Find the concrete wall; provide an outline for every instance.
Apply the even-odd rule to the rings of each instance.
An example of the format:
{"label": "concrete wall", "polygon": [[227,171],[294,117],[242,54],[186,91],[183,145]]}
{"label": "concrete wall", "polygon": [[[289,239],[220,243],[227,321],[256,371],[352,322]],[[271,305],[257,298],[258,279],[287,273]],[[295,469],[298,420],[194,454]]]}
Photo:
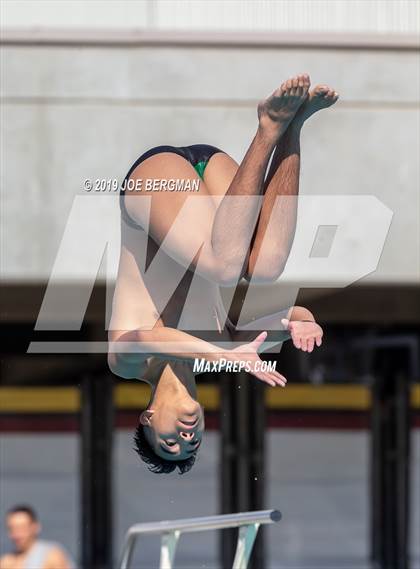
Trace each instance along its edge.
{"label": "concrete wall", "polygon": [[134,28],[168,30],[263,30],[292,31],[414,33],[419,32],[419,3],[412,0],[248,0],[244,1],[232,0],[61,0],[55,3],[48,0],[3,0],[1,4],[3,25],[7,28],[12,27],[32,28],[37,27],[64,27],[97,29],[106,28],[130,29]]}
{"label": "concrete wall", "polygon": [[[220,146],[240,162],[256,129],[256,101],[269,94],[285,77],[300,71],[310,72],[313,83],[325,82],[334,86],[342,96],[335,108],[318,114],[307,123],[303,135],[302,195],[372,194],[395,213],[376,272],[364,278],[362,282],[413,283],[419,277],[419,205],[418,138],[419,64],[418,52],[413,50],[308,48],[304,49],[283,46],[165,45],[146,46],[140,44],[99,46],[65,45],[4,45],[1,54],[2,90],[2,227],[4,239],[2,277],[7,280],[46,280],[50,274],[74,198],[83,193],[85,178],[122,178],[132,162],[149,147],[162,143],[182,145],[204,142]],[[100,209],[92,222],[92,236],[97,224],[111,223],[110,208]],[[68,277],[73,275],[73,259],[68,259]]]}

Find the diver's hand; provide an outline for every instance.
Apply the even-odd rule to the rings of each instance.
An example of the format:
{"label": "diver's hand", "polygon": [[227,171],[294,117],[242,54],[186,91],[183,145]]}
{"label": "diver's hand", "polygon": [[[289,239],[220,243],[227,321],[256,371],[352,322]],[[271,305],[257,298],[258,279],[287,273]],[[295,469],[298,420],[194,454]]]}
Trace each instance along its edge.
{"label": "diver's hand", "polygon": [[246,362],[249,367],[246,371],[250,373],[260,380],[272,386],[280,385],[285,387],[287,380],[286,378],[276,371],[261,371],[261,365],[263,362],[258,354],[258,350],[266,338],[268,333],[264,331],[257,336],[252,342],[239,346],[229,351],[228,359],[232,361]]}
{"label": "diver's hand", "polygon": [[290,321],[287,319],[282,319],[281,321],[285,328],[289,330],[291,334],[291,338],[295,347],[303,351],[312,352],[315,345],[319,347],[322,343],[323,331],[321,327],[316,322],[302,321],[296,320]]}

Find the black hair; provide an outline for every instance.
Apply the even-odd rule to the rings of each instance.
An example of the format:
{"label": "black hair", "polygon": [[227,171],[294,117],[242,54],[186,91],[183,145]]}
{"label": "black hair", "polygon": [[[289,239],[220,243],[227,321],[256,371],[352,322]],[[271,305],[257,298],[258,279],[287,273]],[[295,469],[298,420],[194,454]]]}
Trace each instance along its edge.
{"label": "black hair", "polygon": [[146,463],[149,470],[154,473],[171,473],[178,467],[180,475],[190,471],[195,462],[196,458],[196,453],[192,454],[189,458],[175,461],[165,459],[156,454],[146,438],[143,424],[139,423],[134,434],[134,439],[135,445],[134,449],[139,455],[142,461]]}
{"label": "black hair", "polygon": [[27,505],[17,505],[7,510],[7,515],[12,515],[18,513],[24,513],[28,515],[34,523],[38,521],[38,517],[34,509],[31,507]]}

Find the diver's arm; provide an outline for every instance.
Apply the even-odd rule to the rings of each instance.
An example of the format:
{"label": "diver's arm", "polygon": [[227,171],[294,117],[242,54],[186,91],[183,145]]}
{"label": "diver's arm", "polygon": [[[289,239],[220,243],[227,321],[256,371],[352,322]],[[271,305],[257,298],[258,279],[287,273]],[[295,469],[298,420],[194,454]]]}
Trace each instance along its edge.
{"label": "diver's arm", "polygon": [[138,329],[132,331],[128,331],[119,336],[117,341],[110,342],[109,346],[109,350],[118,353],[118,357],[128,362],[138,361],[138,359],[146,359],[151,356],[163,356],[167,359],[180,360],[190,360],[196,358],[204,358],[208,361],[218,361],[227,350],[196,337],[181,330],[165,326],[158,326],[150,330]]}
{"label": "diver's arm", "polygon": [[[250,367],[249,372],[260,380],[274,386],[280,384],[284,386],[287,380],[276,371],[269,371],[261,370],[259,366],[253,366],[260,361],[258,352],[266,336],[265,332],[258,335],[254,334],[253,341],[231,350],[217,346],[180,330],[164,326],[160,326],[150,330],[144,330],[140,329],[124,333],[115,342],[110,342],[108,360],[109,364],[113,353],[118,355],[114,360],[119,363],[115,369],[110,365],[113,372],[124,377],[129,377],[118,372],[118,370],[134,369],[136,365],[141,370],[147,357],[163,355],[165,360],[190,361],[196,359],[203,359],[209,362],[214,362],[218,363],[217,372],[232,364],[236,364],[239,371],[241,365],[248,361]],[[141,372],[137,371],[130,377],[141,377]]]}
{"label": "diver's arm", "polygon": [[268,332],[265,344],[262,345],[261,351],[290,339],[292,340],[296,348],[311,352],[315,344],[321,346],[323,333],[322,328],[316,323],[314,315],[305,307],[297,306],[293,306],[287,310],[283,310],[251,321],[243,325],[236,326],[236,330],[233,335],[234,342],[245,342],[263,330]]}
{"label": "diver's arm", "polygon": [[290,316],[287,318],[282,320],[284,327],[290,332],[291,338],[295,347],[303,351],[312,352],[315,345],[319,347],[322,343],[323,333],[321,326],[317,323],[313,314],[307,309],[303,307],[296,306],[291,308]]}
{"label": "diver's arm", "polygon": [[165,326],[158,326],[151,330],[138,329],[117,334],[113,334],[114,339],[109,341],[108,350],[108,364],[112,372],[119,376],[127,379],[143,377],[148,367],[147,359],[152,356],[162,357],[166,360],[181,361],[192,361],[196,358],[203,359],[210,362],[233,361],[238,359],[237,355],[229,350],[215,345],[193,336],[183,331]]}
{"label": "diver's arm", "polygon": [[307,308],[299,306],[294,306],[289,309],[289,313],[287,319],[291,321],[300,321],[307,322],[309,321],[314,322],[316,321],[315,317]]}

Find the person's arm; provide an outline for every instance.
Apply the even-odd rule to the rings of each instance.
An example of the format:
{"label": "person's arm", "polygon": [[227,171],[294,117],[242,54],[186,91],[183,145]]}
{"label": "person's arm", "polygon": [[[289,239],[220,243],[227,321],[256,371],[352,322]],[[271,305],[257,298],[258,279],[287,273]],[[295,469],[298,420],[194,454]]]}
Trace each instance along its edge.
{"label": "person's arm", "polygon": [[227,350],[180,330],[165,326],[158,326],[150,330],[138,329],[122,333],[117,340],[109,342],[109,353],[116,353],[116,363],[128,365],[137,365],[151,356],[164,356],[165,359],[179,361],[192,360],[196,358],[203,358],[210,362],[219,361],[221,357],[228,357]]}
{"label": "person's arm", "polygon": [[191,361],[197,358],[218,364],[217,372],[224,367],[228,368],[229,364],[237,364],[238,368],[244,361],[248,362],[251,368],[250,373],[259,379],[273,386],[278,385],[285,385],[286,379],[276,371],[267,372],[259,370],[259,359],[258,352],[266,337],[266,333],[260,334],[253,333],[253,341],[239,348],[231,350],[217,346],[180,330],[160,325],[152,330],[135,330],[124,333],[115,341],[109,343],[109,350],[108,363],[112,353],[117,366],[114,370],[110,365],[113,372],[127,378],[127,370],[131,368],[132,377],[140,378],[145,368],[145,360],[150,356],[164,354],[164,358],[170,360]]}
{"label": "person's arm", "polygon": [[316,322],[314,316],[306,307],[294,306],[285,310],[258,318],[247,323],[236,327],[236,331],[234,335],[234,341],[239,342],[250,340],[251,336],[262,330],[268,331],[266,342],[266,346],[262,346],[261,351],[273,346],[278,343],[291,339],[295,347],[304,351],[312,352],[314,345],[320,346],[322,342],[323,330]]}
{"label": "person's arm", "polygon": [[58,547],[51,550],[48,554],[42,569],[71,569],[71,566],[67,557],[63,551]]}
{"label": "person's arm", "polygon": [[320,325],[316,323],[314,315],[307,309],[299,306],[295,306],[291,310],[289,317],[282,319],[282,323],[286,329],[290,332],[291,338],[295,347],[303,351],[312,352],[315,345],[319,347],[322,343],[323,331]]}
{"label": "person's arm", "polygon": [[287,319],[291,321],[314,322],[316,321],[315,317],[307,308],[299,306],[294,306],[289,309],[289,313]]}

